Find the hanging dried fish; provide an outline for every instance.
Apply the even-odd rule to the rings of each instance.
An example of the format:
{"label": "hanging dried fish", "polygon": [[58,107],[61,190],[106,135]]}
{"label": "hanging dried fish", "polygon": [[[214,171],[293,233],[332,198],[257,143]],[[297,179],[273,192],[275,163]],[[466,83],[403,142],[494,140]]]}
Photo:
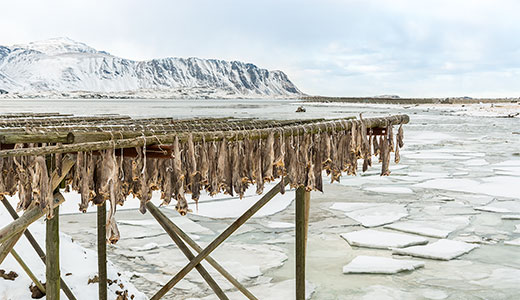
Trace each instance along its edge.
{"label": "hanging dried fish", "polygon": [[384,136],[381,141],[381,153],[380,157],[382,161],[382,165],[381,176],[386,176],[390,175],[389,165],[390,159],[390,149],[388,140]]}
{"label": "hanging dried fish", "polygon": [[34,162],[33,167],[31,172],[32,178],[32,191],[33,201],[40,204],[40,207],[47,207],[47,217],[48,219],[52,218],[54,214],[53,203],[53,193],[47,169],[45,158],[42,156],[38,156],[34,158]]}
{"label": "hanging dried fish", "polygon": [[404,132],[402,126],[402,124],[400,124],[397,135],[397,143],[396,143],[401,149],[404,145]]}
{"label": "hanging dried fish", "polygon": [[254,159],[255,172],[254,174],[256,182],[256,192],[257,194],[261,194],[263,193],[264,185],[264,177],[262,171],[262,150],[263,152],[262,145],[262,141],[263,140],[259,139],[256,142],[256,149]]}
{"label": "hanging dried fish", "polygon": [[[58,176],[61,176],[62,174],[62,153],[58,153],[54,155],[56,170]],[[59,147],[63,145],[61,143],[57,143],[56,146]]]}
{"label": "hanging dried fish", "polygon": [[275,157],[274,144],[274,131],[271,131],[268,136],[265,147],[265,151],[263,154],[263,178],[265,182],[270,182],[274,180],[273,171]]}
{"label": "hanging dried fish", "polygon": [[393,127],[392,125],[388,125],[387,128],[387,137],[386,139],[388,143],[389,149],[390,152],[394,152],[394,142],[393,131]]}
{"label": "hanging dried fish", "polygon": [[173,160],[173,172],[175,183],[174,187],[175,197],[177,201],[176,209],[181,215],[185,215],[188,211],[188,205],[184,193],[184,187],[183,185],[185,176],[182,167],[182,160],[178,137],[176,137],[174,141],[173,150],[174,159]]}
{"label": "hanging dried fish", "polygon": [[315,189],[323,193],[322,165],[323,167],[323,158],[321,150],[322,149],[321,140],[322,135],[319,133],[314,135],[314,143],[315,151],[313,159],[314,161],[314,171],[315,185]]}

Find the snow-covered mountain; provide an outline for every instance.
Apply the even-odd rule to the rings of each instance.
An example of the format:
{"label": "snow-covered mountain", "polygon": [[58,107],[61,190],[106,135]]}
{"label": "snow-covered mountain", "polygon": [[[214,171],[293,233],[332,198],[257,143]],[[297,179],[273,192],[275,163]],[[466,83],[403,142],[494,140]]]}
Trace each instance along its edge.
{"label": "snow-covered mountain", "polygon": [[145,90],[152,91],[211,90],[214,95],[261,96],[297,96],[302,94],[282,71],[269,71],[248,63],[210,59],[188,58],[167,58],[144,61],[136,61],[118,57],[103,51],[99,51],[85,44],[65,38],[55,38],[21,45],[0,46],[0,89],[12,92],[32,93],[45,92],[71,92],[78,91],[108,93]]}

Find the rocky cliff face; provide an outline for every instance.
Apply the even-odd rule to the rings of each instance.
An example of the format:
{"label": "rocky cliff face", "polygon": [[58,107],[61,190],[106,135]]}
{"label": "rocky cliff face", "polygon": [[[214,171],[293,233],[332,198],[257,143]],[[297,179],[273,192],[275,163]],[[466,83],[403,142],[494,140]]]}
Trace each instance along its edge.
{"label": "rocky cliff face", "polygon": [[0,88],[12,92],[68,92],[77,91],[109,93],[126,91],[151,90],[175,90],[198,89],[211,90],[214,95],[261,96],[281,96],[285,97],[298,96],[302,94],[282,71],[271,71],[259,68],[253,64],[236,61],[227,61],[212,59],[186,58],[167,58],[144,61],[137,61],[121,58],[65,38],[58,38],[24,45],[0,46]]}

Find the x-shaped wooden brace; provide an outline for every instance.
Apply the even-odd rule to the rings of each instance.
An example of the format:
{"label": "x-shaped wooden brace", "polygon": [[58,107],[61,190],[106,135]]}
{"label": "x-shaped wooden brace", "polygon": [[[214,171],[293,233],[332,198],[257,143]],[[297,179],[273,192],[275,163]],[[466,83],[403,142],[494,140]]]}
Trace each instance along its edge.
{"label": "x-shaped wooden brace", "polygon": [[[151,213],[172,238],[175,242],[188,258],[191,261],[182,269],[150,299],[157,300],[161,298],[192,270],[198,266],[205,259],[209,263],[245,295],[249,299],[257,299],[235,279],[217,263],[209,255],[233,233],[278,193],[283,188],[287,185],[289,181],[283,179],[269,191],[250,208],[229,226],[204,249],[203,249],[194,242],[172,222],[154,205],[150,202],[147,203],[147,207]],[[203,274],[204,277],[220,299],[228,299],[222,291],[222,295],[216,292],[221,288],[212,286],[212,284]],[[188,248],[182,241],[179,235],[199,253],[195,258]]]}

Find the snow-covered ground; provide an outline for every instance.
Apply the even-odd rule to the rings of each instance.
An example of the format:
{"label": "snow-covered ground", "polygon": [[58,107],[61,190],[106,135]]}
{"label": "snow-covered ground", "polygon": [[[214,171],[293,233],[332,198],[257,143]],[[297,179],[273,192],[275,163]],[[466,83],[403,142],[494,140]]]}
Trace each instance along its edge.
{"label": "snow-covered ground", "polygon": [[[121,100],[94,100],[83,106],[76,101],[30,100],[0,100],[1,111],[59,111],[65,113],[90,114],[101,111],[139,116],[207,117],[232,116],[288,119],[292,118],[337,117],[362,113],[365,117],[402,113],[408,113],[412,121],[405,128],[405,147],[401,154],[401,164],[391,166],[391,177],[379,177],[379,165],[356,177],[342,177],[339,184],[325,184],[325,193],[312,193],[307,264],[308,296],[314,299],[514,299],[519,298],[520,270],[520,197],[518,186],[520,179],[520,140],[517,117],[499,118],[516,110],[482,115],[478,106],[473,110],[466,106],[410,107],[387,105],[373,105],[305,104],[308,113],[295,115],[294,111],[300,103],[264,100],[231,100],[190,102],[186,101],[131,101],[131,108]],[[293,192],[287,191],[286,195],[274,198],[261,214],[250,220],[212,255],[261,299],[293,299],[294,273],[294,215]],[[125,210],[118,211],[117,217],[122,236],[118,244],[109,247],[108,255],[115,272],[120,272],[128,289],[133,285],[149,297],[186,264],[187,260],[151,216],[137,212],[138,201],[129,199]],[[164,207],[163,211],[204,247],[237,216],[259,197],[250,192],[243,200],[224,196],[214,199],[205,196],[193,214],[181,218],[171,209]],[[75,241],[63,237],[63,253],[77,251],[68,249],[95,249],[95,213],[65,214],[61,217],[61,230]],[[168,295],[167,299],[214,299],[211,291],[196,272],[192,272]],[[231,299],[242,299],[241,295],[208,265],[209,271],[229,294]],[[77,195],[68,195],[62,211],[71,213],[77,210]],[[43,266],[31,249],[20,248],[20,255]],[[28,285],[29,281],[21,271],[16,269],[20,276],[12,284]],[[70,285],[83,282],[79,273],[65,278]],[[96,268],[94,263],[84,265],[84,274],[95,274]],[[84,284],[81,288],[94,293],[96,286]],[[85,250],[90,260],[95,261],[95,252]],[[8,222],[2,208],[0,222]],[[63,264],[64,272],[68,272],[65,253]]]}

